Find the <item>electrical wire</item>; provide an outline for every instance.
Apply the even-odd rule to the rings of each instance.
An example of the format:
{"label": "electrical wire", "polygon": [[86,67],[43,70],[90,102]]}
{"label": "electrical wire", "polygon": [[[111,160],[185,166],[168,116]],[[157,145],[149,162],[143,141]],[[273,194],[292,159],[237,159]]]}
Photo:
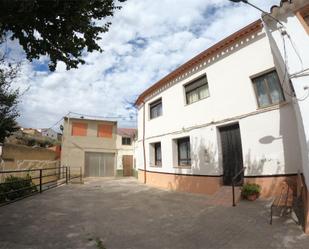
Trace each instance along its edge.
{"label": "electrical wire", "polygon": [[[92,115],[80,113],[72,112],[69,113],[72,114],[80,116],[87,117],[88,117],[104,119],[122,119],[124,121],[130,121],[134,122],[138,121],[136,119],[132,119],[131,117],[121,115],[113,116],[106,116]],[[136,115],[135,113],[134,115]]]}
{"label": "electrical wire", "polygon": [[299,60],[301,65],[301,70],[303,70],[303,62],[300,55],[298,50],[297,49],[295,44],[289,34],[287,32],[287,36],[290,42],[293,49]]}
{"label": "electrical wire", "polygon": [[282,86],[282,91],[283,89],[284,93],[293,98],[296,98],[295,93],[291,93],[288,91],[291,87],[286,83],[286,79],[287,77],[289,81],[290,79],[288,73],[288,59],[287,55],[285,39],[283,34],[283,30],[281,28],[279,29],[282,39],[283,48],[284,70]]}
{"label": "electrical wire", "polygon": [[309,96],[309,91],[307,88],[307,93],[303,98],[299,99],[298,100],[298,101],[302,101],[306,100]]}
{"label": "electrical wire", "polygon": [[[296,99],[298,101],[303,101],[309,97],[309,89],[306,91],[308,91],[307,96],[304,97],[300,99],[296,97],[294,90],[294,88],[290,80],[294,77],[297,77],[297,75],[300,75],[308,69],[303,70],[303,62],[294,42],[293,41],[288,33],[287,34],[286,28],[283,24],[279,22],[281,25],[281,27],[279,27],[279,31],[282,38],[283,47],[284,53],[284,75],[282,85],[282,89],[284,93],[291,97]],[[285,35],[287,35],[292,47],[298,58],[300,62],[302,70],[292,76],[288,74],[288,60],[286,46],[286,42],[284,36]],[[265,21],[262,15],[262,20],[265,26],[266,27],[267,27],[267,23]],[[286,88],[286,87],[290,90],[294,91],[292,92],[294,93],[290,93]],[[286,79],[288,79],[289,83],[290,84],[287,84]],[[306,73],[302,75],[306,76]]]}
{"label": "electrical wire", "polygon": [[[125,116],[121,115],[115,116],[107,116],[91,115],[82,113],[72,112],[71,111],[69,112],[48,128],[48,129],[52,129],[53,128],[61,122],[66,116],[69,117],[71,116],[71,114],[79,116],[95,118],[106,119],[121,119],[121,121],[130,122],[137,122],[137,120],[130,117]],[[74,118],[74,117],[75,116],[71,117]],[[135,113],[134,115],[136,115]]]}
{"label": "electrical wire", "polygon": [[[51,129],[53,128],[61,122],[64,118],[65,117],[70,117],[71,114],[86,117],[98,118],[103,119],[121,119],[121,121],[128,122],[132,122],[136,123],[137,121],[136,119],[132,119],[129,117],[121,115],[115,116],[105,116],[91,115],[79,113],[69,111],[66,115],[62,116],[59,120],[49,127],[46,129]],[[134,115],[136,115],[135,113]],[[128,119],[129,118],[131,119]]]}
{"label": "electrical wire", "polygon": [[[291,76],[289,75],[288,74],[288,60],[286,47],[285,34],[286,34],[290,41],[294,51],[296,54],[301,64],[301,68],[302,68],[300,72],[303,72],[307,70],[303,70],[303,63],[301,58],[299,54],[288,33],[287,32],[280,29],[280,34],[282,38],[284,54],[284,75],[282,84],[282,88],[285,93],[291,97],[296,99],[298,101],[302,101],[306,100],[309,96],[309,89],[308,92],[303,98],[300,98],[296,97],[295,92],[294,94],[290,94],[285,88],[286,83],[286,79],[287,77],[290,83]],[[293,90],[293,85],[289,86],[287,85],[288,88],[292,88]]]}

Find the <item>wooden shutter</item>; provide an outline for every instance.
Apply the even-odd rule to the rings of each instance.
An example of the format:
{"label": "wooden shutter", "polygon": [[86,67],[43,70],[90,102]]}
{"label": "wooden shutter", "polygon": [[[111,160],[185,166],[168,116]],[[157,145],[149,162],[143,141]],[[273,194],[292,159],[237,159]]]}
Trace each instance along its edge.
{"label": "wooden shutter", "polygon": [[72,125],[72,136],[87,136],[87,129],[88,125],[85,123],[77,123],[73,122]]}
{"label": "wooden shutter", "polygon": [[112,138],[113,129],[113,125],[101,124],[99,125],[98,126],[98,137]]}

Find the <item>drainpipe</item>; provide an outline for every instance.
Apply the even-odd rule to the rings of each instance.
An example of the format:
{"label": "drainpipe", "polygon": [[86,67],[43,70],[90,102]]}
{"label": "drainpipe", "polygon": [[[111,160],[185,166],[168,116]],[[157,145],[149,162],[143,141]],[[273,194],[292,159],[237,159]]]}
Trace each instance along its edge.
{"label": "drainpipe", "polygon": [[2,172],[4,169],[4,160],[2,158],[3,149],[3,145],[4,144],[0,143],[0,164]]}
{"label": "drainpipe", "polygon": [[[67,138],[66,144],[67,142],[67,146],[68,148],[69,146],[70,129],[70,113],[68,114],[67,125],[67,136],[66,140]],[[69,151],[67,147],[66,159],[65,162],[66,160],[66,166],[68,166],[68,161]]]}
{"label": "drainpipe", "polygon": [[146,160],[145,145],[145,102],[143,102],[143,150],[144,166],[144,184],[146,184]]}

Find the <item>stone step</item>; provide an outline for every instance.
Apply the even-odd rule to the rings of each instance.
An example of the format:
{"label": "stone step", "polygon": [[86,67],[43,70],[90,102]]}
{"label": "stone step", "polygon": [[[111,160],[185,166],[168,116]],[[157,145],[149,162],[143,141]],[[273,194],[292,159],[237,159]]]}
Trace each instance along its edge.
{"label": "stone step", "polygon": [[[215,205],[232,206],[233,195],[232,194],[232,187],[230,186],[223,186],[212,196],[211,197],[209,201],[210,203],[211,204]],[[240,187],[235,187],[235,203],[239,202],[241,198],[241,191]]]}

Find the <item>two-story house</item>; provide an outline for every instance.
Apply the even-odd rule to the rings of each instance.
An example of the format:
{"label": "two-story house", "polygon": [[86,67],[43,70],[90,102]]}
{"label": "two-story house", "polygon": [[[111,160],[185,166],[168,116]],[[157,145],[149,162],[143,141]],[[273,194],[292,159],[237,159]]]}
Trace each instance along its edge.
{"label": "two-story house", "polygon": [[129,176],[133,174],[133,135],[132,129],[128,129],[127,134],[119,134],[119,129],[117,129],[117,122],[113,121],[66,117],[64,119],[61,158],[61,164],[64,166],[69,166],[72,171],[81,169],[82,173],[85,177],[96,176]]}
{"label": "two-story house", "polygon": [[294,108],[292,102],[293,90],[289,84],[281,84],[285,72],[275,63],[269,42],[264,30],[262,22],[258,20],[233,34],[196,56],[160,80],[142,93],[135,102],[138,109],[138,134],[136,156],[136,162],[139,173],[139,179],[145,183],[159,187],[176,190],[199,193],[213,194],[224,185],[231,185],[233,177],[245,168],[244,175],[245,181],[258,182],[262,187],[262,195],[268,196],[279,190],[279,183],[287,178],[294,178],[301,165],[300,146]]}
{"label": "two-story house", "polygon": [[266,15],[263,16],[265,29],[268,36],[273,55],[277,65],[282,68],[281,70],[285,72],[285,77],[284,82],[291,82],[295,91],[294,103],[301,147],[302,163],[302,171],[304,178],[305,186],[303,190],[303,206],[305,210],[305,215],[304,224],[307,224],[307,233],[309,233],[309,194],[308,190],[309,184],[309,0],[281,0],[279,6],[272,6],[270,14],[275,18],[270,18]]}

